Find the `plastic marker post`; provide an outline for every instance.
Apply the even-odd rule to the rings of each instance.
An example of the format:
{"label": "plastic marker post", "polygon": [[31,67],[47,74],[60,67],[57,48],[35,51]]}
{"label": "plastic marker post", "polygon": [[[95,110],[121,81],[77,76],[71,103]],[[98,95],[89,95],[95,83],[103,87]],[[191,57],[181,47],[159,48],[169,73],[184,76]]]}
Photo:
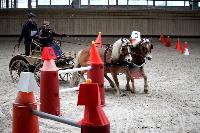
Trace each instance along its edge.
{"label": "plastic marker post", "polygon": [[59,90],[59,86],[58,73],[58,69],[55,64],[54,59],[56,59],[56,56],[54,52],[53,48],[49,47],[45,47],[43,50],[42,55],[42,60],[44,61],[43,65],[41,69],[40,86],[40,111],[54,115],[60,115],[60,107]]}
{"label": "plastic marker post", "polygon": [[94,83],[98,83],[99,89],[101,100],[101,105],[105,105],[105,99],[104,84],[104,64],[98,52],[94,42],[92,42],[92,45],[90,51],[90,64],[92,68],[92,69],[87,72],[87,77],[91,79],[93,82]]}
{"label": "plastic marker post", "polygon": [[33,73],[27,72],[22,72],[20,76],[19,82],[17,87],[19,91],[17,95],[17,97],[14,103],[13,104],[13,118],[12,129],[12,133],[39,133],[38,117],[33,115],[31,110],[33,109],[37,109],[37,104],[34,96],[33,91],[38,90],[39,87],[38,87],[34,77]]}
{"label": "plastic marker post", "polygon": [[110,133],[110,123],[101,106],[100,94],[99,93],[98,84],[96,83],[92,83],[92,81],[93,80],[89,79],[85,81],[87,82],[86,83],[80,84],[79,92],[78,96],[78,100],[77,105],[84,105],[85,107],[84,113],[84,117],[79,123],[81,126],[81,133]]}
{"label": "plastic marker post", "polygon": [[95,43],[100,49],[102,46],[102,40],[101,33],[100,31],[95,41]]}

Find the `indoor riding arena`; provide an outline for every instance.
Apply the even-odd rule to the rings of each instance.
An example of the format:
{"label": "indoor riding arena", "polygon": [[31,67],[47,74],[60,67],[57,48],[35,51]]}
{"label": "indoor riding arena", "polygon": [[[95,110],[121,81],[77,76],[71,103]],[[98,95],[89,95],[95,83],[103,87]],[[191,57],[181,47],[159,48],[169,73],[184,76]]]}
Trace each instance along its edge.
{"label": "indoor riding arena", "polygon": [[[200,2],[197,0],[155,0],[0,0],[0,132],[3,133],[200,133]],[[81,65],[81,50],[90,51],[86,60],[87,66]],[[72,85],[72,81],[76,80],[75,73],[79,76],[79,81],[77,85]],[[127,78],[133,82],[128,82],[130,89],[128,91]],[[99,49],[103,49],[102,59]],[[62,54],[57,56],[57,49]],[[143,62],[137,65],[136,60]],[[44,43],[41,39],[49,41]],[[110,79],[104,78],[106,74]],[[33,24],[37,27],[33,30]],[[110,55],[107,60],[107,56],[110,51]],[[118,83],[114,78],[118,78]],[[86,73],[82,73],[84,69]]]}

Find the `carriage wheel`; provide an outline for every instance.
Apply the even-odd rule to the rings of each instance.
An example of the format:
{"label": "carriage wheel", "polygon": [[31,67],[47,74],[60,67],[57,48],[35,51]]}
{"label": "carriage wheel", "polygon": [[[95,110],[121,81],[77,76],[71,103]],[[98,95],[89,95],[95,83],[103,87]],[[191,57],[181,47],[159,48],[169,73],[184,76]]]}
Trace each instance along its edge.
{"label": "carriage wheel", "polygon": [[40,67],[41,69],[43,64],[42,63],[38,63],[35,68],[34,71],[34,76],[36,81],[38,85],[39,87],[40,85],[40,73],[41,75]]}
{"label": "carriage wheel", "polygon": [[66,82],[70,80],[72,76],[72,73],[67,73],[63,74],[59,74],[59,76],[61,80]]}
{"label": "carriage wheel", "polygon": [[15,62],[14,60],[10,66],[10,73],[11,77],[14,82],[19,80],[19,79],[21,72],[29,72],[29,64],[26,63],[22,60],[15,60]]}

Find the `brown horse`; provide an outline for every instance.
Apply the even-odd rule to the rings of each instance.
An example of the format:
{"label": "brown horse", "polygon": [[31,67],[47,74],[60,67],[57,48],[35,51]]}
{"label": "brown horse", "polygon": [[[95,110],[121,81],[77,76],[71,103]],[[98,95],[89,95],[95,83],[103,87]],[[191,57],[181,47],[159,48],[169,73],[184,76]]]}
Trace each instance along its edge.
{"label": "brown horse", "polygon": [[[131,74],[130,67],[132,68],[136,67],[131,65],[136,65],[133,61],[134,52],[137,48],[138,47],[134,48],[133,47],[129,40],[125,38],[120,38],[122,39],[117,40],[114,44],[109,47],[103,48],[98,48],[98,49],[100,56],[104,62],[105,67],[104,68],[104,76],[109,82],[111,86],[112,87],[116,89],[117,93],[117,95],[120,95],[119,82],[117,76],[119,73],[123,73],[125,74],[127,78],[127,82],[126,89],[129,90],[134,93],[135,91],[134,83],[134,79],[132,77],[131,79]],[[89,56],[90,58],[90,52],[89,48],[86,48],[82,50],[77,54],[77,58],[75,59],[75,63],[74,67],[88,66]],[[85,80],[83,75],[86,71],[82,72],[78,72],[74,73],[73,74],[70,84],[73,86],[77,86],[79,84],[80,80],[80,79]],[[111,73],[112,76],[114,80],[114,83],[107,75],[107,73]],[[129,83],[130,79],[132,82],[132,88],[130,88]],[[146,53],[142,53],[146,55],[141,55],[145,57],[148,54]],[[149,50],[148,47],[147,50]]]}
{"label": "brown horse", "polygon": [[[131,50],[132,62],[129,67],[129,71],[130,70],[128,75],[126,75],[127,81],[126,88],[127,90],[131,90],[131,92],[135,92],[134,79],[134,75],[136,71],[140,76],[144,78],[144,92],[147,93],[148,91],[147,77],[144,71],[144,69],[143,67],[145,63],[145,59],[151,60],[152,58],[153,57],[149,54],[151,54],[151,50],[153,49],[153,43],[152,45],[150,41],[149,41],[149,39],[145,39],[145,38],[140,41],[142,42],[140,42],[135,46],[137,47],[132,47]],[[132,89],[130,89],[129,83],[130,79],[132,83]]]}

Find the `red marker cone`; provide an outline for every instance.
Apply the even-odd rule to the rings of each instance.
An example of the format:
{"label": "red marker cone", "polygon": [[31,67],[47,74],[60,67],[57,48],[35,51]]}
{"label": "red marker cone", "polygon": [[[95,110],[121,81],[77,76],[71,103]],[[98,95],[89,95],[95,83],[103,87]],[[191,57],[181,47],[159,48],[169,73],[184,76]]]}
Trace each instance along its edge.
{"label": "red marker cone", "polygon": [[180,44],[180,39],[178,38],[176,45],[176,50],[181,52],[182,51],[181,42]]}
{"label": "red marker cone", "polygon": [[171,45],[170,37],[168,36],[166,40],[166,47],[170,47]]}
{"label": "red marker cone", "polygon": [[[22,72],[20,76],[20,78],[18,88],[19,91],[16,99],[14,103],[13,104],[13,120],[12,129],[12,133],[39,133],[38,117],[32,114],[32,109],[37,109],[37,104],[34,95],[32,91],[38,87],[33,85],[37,85],[36,81],[35,81],[33,73],[27,72]],[[35,88],[33,90],[33,87],[37,87]],[[30,86],[31,85],[33,86]]]}
{"label": "red marker cone", "polygon": [[102,41],[101,32],[99,32],[98,36],[95,41],[96,46],[100,47],[98,48],[102,47]]}
{"label": "red marker cone", "polygon": [[95,43],[93,40],[91,45],[90,52],[90,63],[95,64],[100,64],[101,63],[102,65],[103,62],[101,58],[95,45]]}
{"label": "red marker cone", "polygon": [[105,105],[105,99],[104,84],[104,63],[103,63],[101,58],[93,41],[92,44],[90,51],[90,64],[92,68],[92,69],[87,72],[87,77],[91,79],[94,83],[98,83],[99,87],[99,89],[101,100],[101,105]]}
{"label": "red marker cone", "polygon": [[163,44],[164,46],[165,42],[165,38],[163,33],[162,33],[159,40],[160,40],[161,44]]}
{"label": "red marker cone", "polygon": [[53,59],[57,58],[56,57],[55,52],[54,54],[53,48],[49,47],[46,47],[43,49],[42,58],[44,60],[43,67],[41,68],[40,87],[40,111],[51,114],[56,115],[60,115],[60,108],[59,91],[59,86],[58,73],[58,69]]}
{"label": "red marker cone", "polygon": [[100,104],[100,96],[99,92],[98,85],[97,83],[91,83],[91,80],[87,80],[85,84],[80,84],[79,94],[78,97],[78,101],[77,105],[85,105],[84,118],[80,121],[81,127],[81,133],[110,133],[110,123],[103,110]]}

